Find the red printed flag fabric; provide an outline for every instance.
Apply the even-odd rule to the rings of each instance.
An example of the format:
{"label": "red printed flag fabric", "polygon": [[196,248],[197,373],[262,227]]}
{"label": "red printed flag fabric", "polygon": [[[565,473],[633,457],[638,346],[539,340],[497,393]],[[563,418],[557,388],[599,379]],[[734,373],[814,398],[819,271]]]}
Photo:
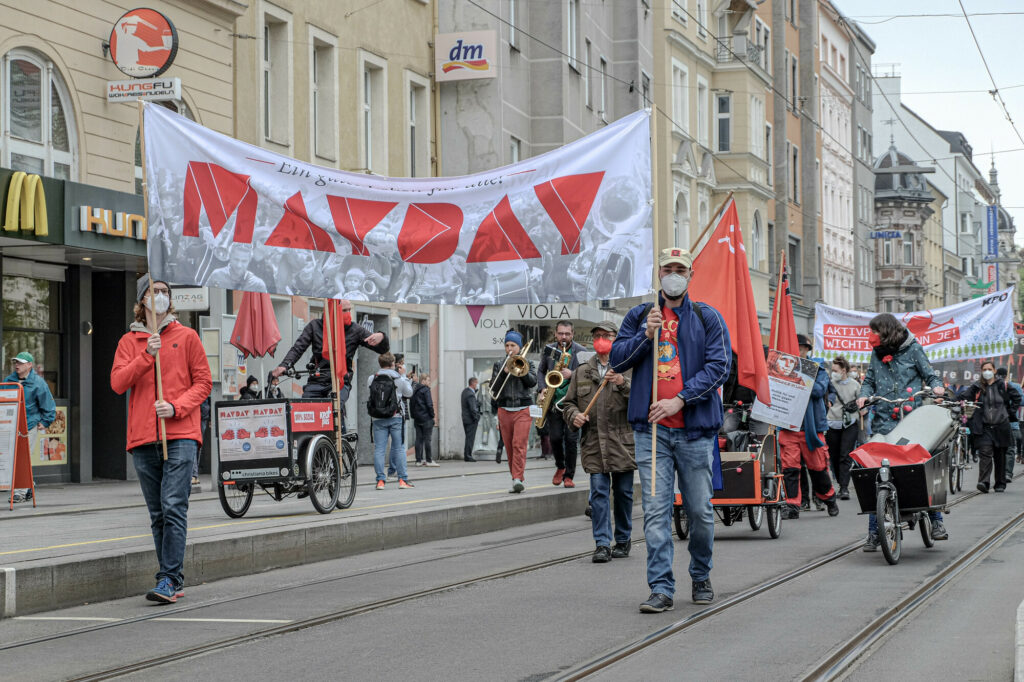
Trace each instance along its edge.
{"label": "red printed flag fabric", "polygon": [[706,245],[693,262],[693,275],[687,289],[692,300],[706,302],[721,313],[729,330],[733,350],[737,356],[737,376],[739,384],[754,391],[763,403],[770,405],[771,398],[760,330],[745,248],[735,202],[730,200],[720,215],[717,225]]}
{"label": "red printed flag fabric", "polygon": [[779,283],[776,290],[776,296],[773,308],[771,328],[769,338],[769,347],[790,355],[800,356],[789,285],[786,259],[784,254],[781,259]]}
{"label": "red printed flag fabric", "polygon": [[332,370],[337,378],[337,386],[343,386],[345,376],[347,372],[346,345],[341,301],[336,299],[329,299],[324,312],[324,339],[322,353],[322,357],[331,363]]}
{"label": "red printed flag fabric", "polygon": [[147,104],[143,108],[149,217],[148,258],[153,275],[171,282],[282,294],[367,301],[478,305],[582,301],[640,296],[651,292],[650,272],[653,268],[650,138],[649,112],[641,110],[560,148],[515,164],[470,176],[437,178],[392,178],[321,167],[279,155],[211,131],[164,108]]}

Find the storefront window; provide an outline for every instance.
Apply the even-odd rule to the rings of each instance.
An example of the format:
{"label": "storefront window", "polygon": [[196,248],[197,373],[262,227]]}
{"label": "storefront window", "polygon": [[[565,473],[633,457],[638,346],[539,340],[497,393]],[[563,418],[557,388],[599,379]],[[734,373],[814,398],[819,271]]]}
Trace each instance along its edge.
{"label": "storefront window", "polygon": [[10,370],[9,365],[11,358],[23,351],[31,353],[35,359],[36,370],[47,382],[54,397],[61,398],[59,375],[61,363],[60,304],[60,282],[16,276],[4,276],[2,289],[3,307],[3,357],[5,376]]}
{"label": "storefront window", "polygon": [[7,121],[6,130],[0,130],[0,164],[21,171],[71,180],[75,166],[75,147],[73,113],[70,107],[70,95],[55,65],[44,57],[30,50],[16,49],[3,56],[3,68],[0,80],[0,101],[5,109],[0,116],[0,125]]}

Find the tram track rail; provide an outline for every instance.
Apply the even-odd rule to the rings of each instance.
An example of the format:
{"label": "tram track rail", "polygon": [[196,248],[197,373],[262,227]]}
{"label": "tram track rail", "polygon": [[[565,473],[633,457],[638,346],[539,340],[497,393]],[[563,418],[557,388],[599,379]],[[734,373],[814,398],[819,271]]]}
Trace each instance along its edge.
{"label": "tram track rail", "polygon": [[[69,678],[77,682],[110,679],[158,667],[259,640],[331,624],[345,619],[435,595],[491,581],[504,579],[576,561],[591,556],[592,549],[532,563],[514,568],[454,581],[390,598],[351,606],[326,613],[201,644],[162,654],[158,657],[137,661]],[[505,547],[589,531],[587,527],[552,532],[492,547],[482,547],[326,578],[304,581],[272,589],[166,609],[162,608],[152,613],[84,627],[0,645],[0,651],[13,650],[147,621],[176,616],[185,613],[316,586],[323,585],[428,563],[458,558]],[[640,651],[754,598],[836,561],[858,550],[863,542],[858,541],[832,551],[797,569],[782,574],[636,640],[567,671],[559,672],[553,679],[575,680],[584,679]],[[953,507],[980,494],[974,490],[949,503],[948,507]],[[632,542],[643,542],[642,535]]]}
{"label": "tram track rail", "polygon": [[[551,676],[547,679],[563,682],[573,682],[586,679],[614,665],[663,641],[688,630],[735,607],[765,594],[796,579],[820,569],[858,551],[863,545],[862,539],[820,557],[807,564],[742,591],[724,600],[617,648],[610,650],[574,667]],[[816,666],[816,670],[842,652],[846,652],[840,657],[843,661],[856,659],[879,638],[873,637],[870,642],[854,650],[847,645]],[[955,506],[981,495],[981,491],[971,491],[962,495],[948,504],[947,509]],[[1022,512],[1015,523],[1012,519],[1008,524],[1015,524],[1014,528],[1024,522],[1024,512]],[[804,680],[823,679],[810,673]],[[980,542],[988,548],[986,540],[991,534]],[[837,661],[830,663],[829,668],[838,665]],[[960,558],[970,555],[971,549]],[[906,524],[900,526],[906,529]]]}

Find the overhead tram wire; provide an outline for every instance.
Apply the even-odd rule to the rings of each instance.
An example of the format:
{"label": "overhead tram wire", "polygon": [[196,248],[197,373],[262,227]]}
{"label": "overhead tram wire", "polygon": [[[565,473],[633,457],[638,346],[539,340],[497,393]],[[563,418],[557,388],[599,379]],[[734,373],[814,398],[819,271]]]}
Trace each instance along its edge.
{"label": "overhead tram wire", "polygon": [[983,52],[981,46],[962,1],[958,0],[963,15],[989,78],[994,90],[989,91],[993,98],[1001,108],[1006,118],[1009,122],[1019,140],[1024,144],[1024,138],[1015,123],[1009,112],[1008,108],[996,83],[993,75]]}
{"label": "overhead tram wire", "polygon": [[[820,213],[811,214],[807,212],[798,204],[791,203],[787,200],[789,207],[794,209],[799,215],[816,220],[821,220],[823,226],[832,227],[841,230],[852,229],[852,226],[847,226],[826,222]],[[696,140],[692,140],[693,144],[712,156],[713,159],[740,178],[746,177],[743,173],[720,157],[714,150]],[[558,54],[568,59],[573,58],[563,51],[520,27],[516,26],[517,34],[523,35]],[[509,21],[473,0],[464,0],[468,3],[479,9],[507,26],[511,26]],[[660,115],[674,127],[682,129],[672,116],[659,107],[651,99],[649,103],[652,110]],[[604,74],[608,79],[629,87],[632,91],[636,89],[636,84],[610,74]],[[576,63],[595,73],[600,73],[598,69],[576,57]],[[772,177],[779,181],[779,175],[774,165],[772,171]],[[835,138],[828,135],[848,152],[852,154],[848,148]],[[820,130],[824,132],[820,125],[808,117],[811,122]],[[748,69],[753,70],[750,66],[741,61]],[[772,86],[775,93],[780,92]]]}

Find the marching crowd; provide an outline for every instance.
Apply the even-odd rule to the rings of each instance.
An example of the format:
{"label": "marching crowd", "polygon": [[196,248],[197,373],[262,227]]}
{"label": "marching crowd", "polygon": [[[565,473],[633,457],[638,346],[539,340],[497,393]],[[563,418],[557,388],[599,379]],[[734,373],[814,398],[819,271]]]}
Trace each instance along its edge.
{"label": "marching crowd", "polygon": [[[686,295],[694,261],[687,249],[663,249],[658,264],[661,287],[656,303],[641,304],[628,311],[619,327],[605,320],[592,326],[593,353],[574,341],[573,324],[560,321],[554,342],[542,349],[539,369],[525,357],[522,334],[511,329],[504,337],[505,361],[495,363],[487,393],[501,433],[496,460],[506,451],[513,494],[525,490],[525,461],[535,404],[546,404],[546,431],[556,466],[552,484],[574,488],[578,461],[591,482],[589,504],[597,564],[630,555],[635,471],[640,476],[649,594],[639,611],[653,614],[673,608],[676,587],[671,534],[672,505],[678,489],[689,523],[691,598],[695,604],[711,604],[714,527],[712,497],[721,480],[718,441],[727,402],[741,395],[728,329],[719,311]],[[818,367],[800,428],[779,430],[778,440],[786,500],[785,518],[795,519],[813,503],[838,515],[838,502],[850,498],[851,452],[867,433],[887,434],[898,424],[902,414],[867,404],[868,398],[902,399],[927,387],[934,398],[949,392],[978,406],[969,423],[982,492],[1006,490],[1020,446],[1018,415],[1024,396],[1019,384],[1006,380],[1006,371],[986,361],[979,381],[963,386],[944,386],[915,337],[892,315],[884,312],[870,321],[871,362],[864,368],[851,366],[842,356]],[[208,363],[196,333],[176,321],[167,282],[139,281],[134,323],[119,345],[111,373],[111,385],[118,394],[130,391],[127,449],[132,453],[149,512],[159,568],[149,600],[170,604],[184,594],[183,564],[189,491],[203,426],[203,409],[212,386]],[[377,352],[380,369],[369,378],[367,409],[371,417],[377,490],[393,477],[401,488],[410,488],[402,426],[406,418],[416,425],[416,465],[438,466],[429,444],[436,417],[427,374],[408,377],[401,354],[391,354],[387,336],[352,323],[350,301],[341,301],[347,371],[338,388],[343,403],[351,390],[353,357],[360,346]],[[270,377],[273,385],[309,348],[313,361],[302,397],[329,397],[331,368],[324,346],[324,321],[314,318]],[[45,427],[54,412],[31,368],[32,358],[23,352],[15,358],[11,379],[25,385],[30,430]],[[466,438],[464,460],[475,461],[472,450],[481,409],[478,380],[471,377],[460,401]],[[936,541],[948,538],[940,512],[932,512],[932,536]],[[877,526],[871,515],[865,551],[878,548]],[[158,399],[154,368],[158,354],[162,362],[163,400]],[[801,355],[810,358],[813,348],[806,337],[797,335]],[[251,376],[243,391],[259,396],[258,380]],[[167,454],[161,452],[159,429],[166,429]]]}

